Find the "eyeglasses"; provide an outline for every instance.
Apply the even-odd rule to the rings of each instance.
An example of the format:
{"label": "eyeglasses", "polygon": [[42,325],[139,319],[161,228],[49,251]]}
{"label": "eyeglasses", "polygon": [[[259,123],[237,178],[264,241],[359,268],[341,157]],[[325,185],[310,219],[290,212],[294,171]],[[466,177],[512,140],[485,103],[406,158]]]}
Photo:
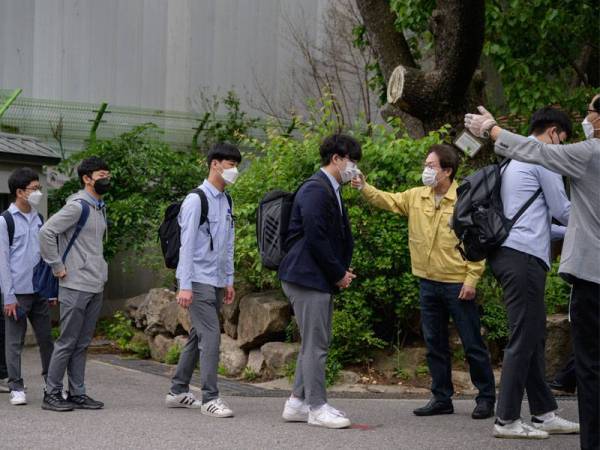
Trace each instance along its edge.
{"label": "eyeglasses", "polygon": [[36,185],[38,186],[27,187],[23,190],[26,191],[38,191],[36,190],[42,191],[43,189],[41,185]]}

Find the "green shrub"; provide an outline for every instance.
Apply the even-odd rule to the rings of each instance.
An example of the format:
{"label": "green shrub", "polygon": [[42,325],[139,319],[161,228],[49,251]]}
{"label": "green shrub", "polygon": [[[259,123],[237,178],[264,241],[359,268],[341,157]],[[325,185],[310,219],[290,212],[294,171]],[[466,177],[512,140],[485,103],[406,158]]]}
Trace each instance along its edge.
{"label": "green shrub", "polygon": [[56,341],[60,335],[61,329],[60,331],[60,326],[55,326],[51,328],[51,336],[53,341]]}
{"label": "green shrub", "polygon": [[425,376],[429,374],[429,368],[425,365],[420,365],[416,367],[415,371],[415,375],[419,377]]}
{"label": "green shrub", "polygon": [[132,324],[132,321],[121,311],[117,311],[114,315],[112,321],[107,326],[106,333],[106,337],[111,340],[114,341],[118,348],[125,351],[128,350],[127,346],[133,337],[136,331]]}
{"label": "green shrub", "polygon": [[255,380],[260,376],[249,367],[246,367],[243,372],[242,375],[243,379],[250,382]]}
{"label": "green shrub", "polygon": [[182,346],[179,344],[175,344],[169,348],[165,356],[165,363],[168,364],[174,365],[178,363],[182,350]]}

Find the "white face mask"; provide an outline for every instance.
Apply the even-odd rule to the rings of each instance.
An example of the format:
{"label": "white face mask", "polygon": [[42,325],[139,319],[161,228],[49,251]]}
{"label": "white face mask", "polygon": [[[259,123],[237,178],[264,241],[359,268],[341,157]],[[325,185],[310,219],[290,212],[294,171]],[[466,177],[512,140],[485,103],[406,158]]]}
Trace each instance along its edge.
{"label": "white face mask", "polygon": [[348,161],[345,166],[344,171],[343,169],[340,173],[342,184],[345,184],[349,182],[356,176],[360,173],[360,172],[355,163],[351,161]]}
{"label": "white face mask", "polygon": [[239,172],[237,168],[233,166],[233,168],[224,169],[224,170],[221,175],[226,184],[230,185],[231,184],[235,183],[235,182],[239,176]]}
{"label": "white face mask", "polygon": [[37,191],[33,191],[28,197],[27,200],[30,205],[35,208],[37,208],[40,204],[43,197],[43,193],[39,190],[35,190]]}
{"label": "white face mask", "polygon": [[[591,139],[594,137],[594,133],[595,129],[593,125],[593,123],[588,121],[587,117],[582,121],[582,126],[586,139]],[[595,121],[599,119],[594,120]]]}
{"label": "white face mask", "polygon": [[436,175],[437,175],[437,171],[434,169],[430,167],[425,167],[422,174],[422,181],[425,186],[435,187],[438,183]]}

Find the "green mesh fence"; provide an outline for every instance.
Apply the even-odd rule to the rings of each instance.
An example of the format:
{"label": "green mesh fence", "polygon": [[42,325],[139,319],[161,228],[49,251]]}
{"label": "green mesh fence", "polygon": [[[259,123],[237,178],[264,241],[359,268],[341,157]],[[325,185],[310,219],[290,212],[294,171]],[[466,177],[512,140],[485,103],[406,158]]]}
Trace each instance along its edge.
{"label": "green mesh fence", "polygon": [[[58,141],[52,134],[62,119],[62,145],[66,155],[82,150],[90,138],[90,132],[101,105],[97,104],[28,98],[21,95],[9,107],[0,120],[0,130],[4,132],[34,136],[59,151]],[[162,131],[155,133],[155,137],[168,143],[172,148],[180,150],[191,148],[194,134],[202,115],[197,113],[169,111],[153,109],[116,106],[109,104],[96,131],[96,139],[112,138],[146,123],[155,123]],[[14,91],[0,88],[0,106],[4,103]],[[260,138],[262,133],[258,130],[253,130],[252,135]]]}

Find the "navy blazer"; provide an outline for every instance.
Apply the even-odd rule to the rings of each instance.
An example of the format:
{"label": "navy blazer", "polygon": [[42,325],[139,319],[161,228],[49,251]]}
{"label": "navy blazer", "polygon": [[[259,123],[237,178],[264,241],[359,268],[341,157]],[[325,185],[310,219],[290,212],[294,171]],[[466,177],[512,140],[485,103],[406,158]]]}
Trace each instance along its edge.
{"label": "navy blazer", "polygon": [[342,202],[343,214],[341,213],[335,192],[331,183],[325,174],[320,169],[299,190],[294,198],[286,242],[289,250],[280,264],[278,279],[323,292],[333,293],[337,291],[336,283],[342,279],[350,266],[354,245],[346,208]]}

